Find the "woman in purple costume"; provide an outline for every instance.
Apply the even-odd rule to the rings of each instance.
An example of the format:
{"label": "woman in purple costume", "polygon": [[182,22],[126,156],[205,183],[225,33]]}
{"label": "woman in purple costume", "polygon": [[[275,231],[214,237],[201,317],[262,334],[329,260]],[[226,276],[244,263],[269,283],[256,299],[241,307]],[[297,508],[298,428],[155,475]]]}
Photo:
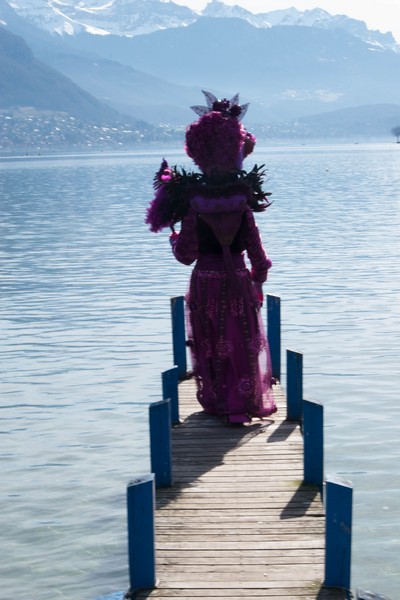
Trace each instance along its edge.
{"label": "woman in purple costume", "polygon": [[[173,229],[170,239],[175,258],[186,266],[195,263],[187,296],[188,333],[194,373],[197,385],[197,398],[205,412],[224,417],[229,424],[248,424],[253,417],[264,418],[276,411],[272,390],[272,377],[268,344],[260,314],[263,299],[262,284],[266,281],[271,262],[264,251],[253,213],[263,211],[269,205],[268,194],[262,191],[263,171],[257,165],[248,173],[242,169],[243,160],[254,148],[255,138],[245,130],[239,119],[247,109],[247,105],[239,106],[237,94],[232,100],[219,100],[209,92],[204,92],[208,107],[192,107],[201,117],[188,127],[186,133],[186,151],[203,173],[190,173],[169,167],[165,160],[155,178],[156,195],[147,212],[147,222],[153,232],[169,226]],[[180,233],[175,232],[173,225],[181,221]],[[246,267],[245,252],[252,269]]]}

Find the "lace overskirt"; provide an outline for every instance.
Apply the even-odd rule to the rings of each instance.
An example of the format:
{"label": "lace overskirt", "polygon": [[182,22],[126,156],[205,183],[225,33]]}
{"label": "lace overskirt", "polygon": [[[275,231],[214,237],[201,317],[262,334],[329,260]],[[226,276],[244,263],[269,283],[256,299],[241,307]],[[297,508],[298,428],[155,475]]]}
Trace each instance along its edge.
{"label": "lace overskirt", "polygon": [[272,388],[272,376],[269,349],[260,312],[260,307],[250,274],[246,268],[242,256],[233,257],[236,277],[232,278],[226,271],[222,259],[214,256],[201,259],[192,273],[189,290],[186,298],[189,344],[197,387],[197,399],[206,412],[244,422],[253,417],[265,417],[276,411]]}

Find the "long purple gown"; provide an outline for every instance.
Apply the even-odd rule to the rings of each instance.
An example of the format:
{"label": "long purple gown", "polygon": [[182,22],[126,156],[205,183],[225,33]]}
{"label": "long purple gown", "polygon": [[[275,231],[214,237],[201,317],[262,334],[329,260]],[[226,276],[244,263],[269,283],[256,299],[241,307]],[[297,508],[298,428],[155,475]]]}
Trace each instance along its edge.
{"label": "long purple gown", "polygon": [[[213,198],[198,196],[191,201],[191,207],[182,222],[180,233],[170,236],[175,258],[183,264],[190,265],[196,261],[191,277],[187,300],[189,343],[197,386],[197,399],[207,413],[224,416],[232,423],[248,422],[252,417],[266,417],[276,411],[271,385],[272,377],[268,344],[260,314],[260,299],[257,294],[266,278],[271,262],[266,256],[252,212],[244,196],[238,194],[228,197]],[[251,272],[246,266],[244,252],[251,263]]]}

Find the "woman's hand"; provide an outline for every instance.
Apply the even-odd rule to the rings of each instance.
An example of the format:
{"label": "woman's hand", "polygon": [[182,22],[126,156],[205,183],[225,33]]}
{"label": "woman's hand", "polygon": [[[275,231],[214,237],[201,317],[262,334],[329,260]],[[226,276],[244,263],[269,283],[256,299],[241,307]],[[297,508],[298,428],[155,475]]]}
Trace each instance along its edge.
{"label": "woman's hand", "polygon": [[178,233],[174,231],[174,232],[170,234],[169,241],[172,248],[174,248],[174,244],[175,245],[177,240],[179,236],[179,234]]}

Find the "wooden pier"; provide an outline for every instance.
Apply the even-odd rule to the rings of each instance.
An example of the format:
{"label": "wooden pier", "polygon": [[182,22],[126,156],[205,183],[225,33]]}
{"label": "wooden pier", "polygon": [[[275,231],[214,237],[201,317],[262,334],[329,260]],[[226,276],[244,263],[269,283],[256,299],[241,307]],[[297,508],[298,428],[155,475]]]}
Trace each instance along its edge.
{"label": "wooden pier", "polygon": [[298,422],[287,420],[286,400],[280,386],[274,386],[279,411],[270,418],[242,427],[229,427],[220,419],[205,414],[195,399],[195,383],[191,380],[179,383],[179,407],[181,423],[172,427],[172,487],[157,487],[155,521],[156,571],[157,583],[155,589],[135,590],[131,597],[139,599],[152,598],[169,600],[176,598],[188,600],[218,598],[257,600],[265,597],[283,600],[340,599],[348,597],[345,590],[324,588],[325,550],[325,516],[319,486],[303,484],[303,436]]}

